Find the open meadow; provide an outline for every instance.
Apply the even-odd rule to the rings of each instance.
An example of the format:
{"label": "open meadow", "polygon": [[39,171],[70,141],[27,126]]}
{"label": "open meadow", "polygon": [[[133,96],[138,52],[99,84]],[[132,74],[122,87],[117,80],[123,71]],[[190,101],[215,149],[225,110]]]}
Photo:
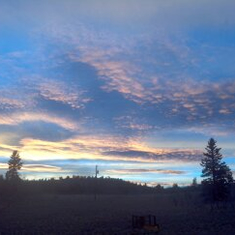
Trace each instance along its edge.
{"label": "open meadow", "polygon": [[161,194],[147,195],[98,195],[96,201],[93,195],[40,195],[32,197],[21,197],[14,202],[1,204],[0,219],[0,234],[85,234],[101,234],[105,235],[112,234],[122,235],[127,234],[143,234],[137,230],[133,233],[131,221],[132,215],[146,215],[151,214],[156,215],[157,221],[161,228],[158,234],[165,235],[170,234],[177,235],[175,234],[199,235],[208,234],[229,235],[235,234],[235,211],[232,204],[228,204],[222,205],[218,208],[212,208],[211,205],[206,205],[200,202],[199,198],[192,194],[186,194],[182,193],[178,194],[166,193]]}

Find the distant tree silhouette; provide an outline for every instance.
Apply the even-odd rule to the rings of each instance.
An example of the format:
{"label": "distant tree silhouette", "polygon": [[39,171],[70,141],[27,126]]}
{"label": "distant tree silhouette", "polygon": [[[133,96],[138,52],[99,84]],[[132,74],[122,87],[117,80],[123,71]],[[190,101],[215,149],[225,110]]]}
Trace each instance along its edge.
{"label": "distant tree silhouette", "polygon": [[191,186],[194,187],[198,186],[197,182],[197,178],[196,177],[194,178],[193,179]]}
{"label": "distant tree silhouette", "polygon": [[204,191],[204,195],[208,197],[214,201],[219,201],[227,199],[229,195],[230,191],[230,187],[233,182],[232,172],[225,162],[222,161],[222,155],[220,152],[221,148],[217,148],[216,142],[212,137],[208,142],[205,153],[203,153],[204,157],[201,162],[201,166],[203,167],[202,172],[202,177],[205,178],[202,182],[203,187]]}
{"label": "distant tree silhouette", "polygon": [[164,187],[159,184],[158,183],[155,187],[156,192],[162,192],[164,189]]}
{"label": "distant tree silhouette", "polygon": [[3,175],[0,175],[0,182],[3,182],[4,180],[4,179]]}
{"label": "distant tree silhouette", "polygon": [[20,170],[23,164],[18,151],[13,151],[12,155],[11,156],[9,161],[8,162],[8,171],[6,173],[6,180],[9,181],[15,182],[20,180],[20,179],[19,175],[18,170]]}
{"label": "distant tree silhouette", "polygon": [[174,189],[178,189],[178,187],[179,187],[177,183],[173,183],[172,188]]}

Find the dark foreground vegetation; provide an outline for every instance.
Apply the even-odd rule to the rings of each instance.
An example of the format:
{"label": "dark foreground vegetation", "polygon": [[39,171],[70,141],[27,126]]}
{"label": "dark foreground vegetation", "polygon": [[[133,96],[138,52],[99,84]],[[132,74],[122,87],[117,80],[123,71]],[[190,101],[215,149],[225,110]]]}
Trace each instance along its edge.
{"label": "dark foreground vegetation", "polygon": [[[206,202],[202,194],[202,186],[198,185],[181,188],[176,186],[165,189],[161,187],[151,188],[130,183],[117,179],[73,177],[75,178],[45,180],[37,181],[22,181],[16,185],[9,185],[3,179],[0,185],[1,189],[0,204],[0,230],[1,234],[98,234],[132,234],[133,231],[131,221],[132,215],[146,215],[151,214],[156,215],[157,222],[161,228],[159,234],[235,234],[235,205],[234,200],[235,190],[232,186],[230,197],[227,201]],[[95,196],[94,189],[95,185],[98,185],[97,195]],[[143,234],[140,230],[133,234]]]}

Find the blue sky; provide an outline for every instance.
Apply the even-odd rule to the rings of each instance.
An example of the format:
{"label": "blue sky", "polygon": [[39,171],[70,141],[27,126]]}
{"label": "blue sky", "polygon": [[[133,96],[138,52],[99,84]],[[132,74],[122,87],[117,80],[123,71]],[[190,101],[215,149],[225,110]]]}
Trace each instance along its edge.
{"label": "blue sky", "polygon": [[28,178],[40,178],[73,175],[94,175],[95,164],[99,165],[101,176],[107,176],[151,184],[159,183],[166,185],[174,183],[185,184],[191,183],[193,177],[201,178],[200,158],[210,136],[217,140],[226,161],[234,172],[235,168],[235,149],[234,145],[235,121],[235,30],[234,1],[203,0],[195,1],[126,0],[116,1],[101,0],[77,1],[73,0],[7,1],[0,1],[0,168],[2,175],[6,169],[6,163],[13,150],[19,150],[25,165],[21,172],[22,176]]}

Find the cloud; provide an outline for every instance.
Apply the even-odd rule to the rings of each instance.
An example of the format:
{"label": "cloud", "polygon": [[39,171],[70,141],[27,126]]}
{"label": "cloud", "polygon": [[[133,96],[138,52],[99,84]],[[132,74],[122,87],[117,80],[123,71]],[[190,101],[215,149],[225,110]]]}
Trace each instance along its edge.
{"label": "cloud", "polygon": [[25,172],[52,172],[50,173],[55,172],[63,172],[62,168],[54,166],[49,165],[37,164],[24,164],[22,168],[22,171]]}
{"label": "cloud", "polygon": [[17,81],[16,84],[9,86],[5,85],[1,85],[1,82],[0,85],[0,107],[1,113],[4,112],[11,112],[15,110],[20,110],[25,109],[25,108],[30,106],[34,106],[34,101],[33,94],[30,94],[26,92],[21,88],[20,87],[20,83],[19,85]]}
{"label": "cloud", "polygon": [[25,106],[24,103],[16,99],[9,98],[3,97],[0,96],[0,109],[9,110],[19,109],[24,107]]}
{"label": "cloud", "polygon": [[233,135],[234,131],[234,129],[230,126],[216,126],[212,124],[208,125],[204,124],[206,125],[201,126],[197,126],[186,128],[188,129],[181,130],[189,133],[195,133],[204,135],[209,137],[214,136],[221,137],[225,137]]}
{"label": "cloud", "polygon": [[[199,150],[193,149],[182,149],[156,148],[150,147],[140,141],[141,139],[119,137],[115,137],[111,135],[104,136],[104,135],[97,136],[91,135],[84,135],[82,136],[77,136],[61,141],[54,142],[36,139],[25,139],[21,140],[19,145],[17,148],[21,153],[22,158],[28,160],[42,160],[77,159],[104,160],[112,162],[118,161],[127,162],[138,162],[146,163],[159,162],[157,163],[166,162],[164,163],[176,161],[180,164],[180,162],[200,162],[203,153]],[[3,149],[0,155],[4,156],[3,153],[8,156],[10,154],[9,150],[13,149],[13,147],[9,145],[0,145]],[[8,149],[8,154],[6,153]]]}
{"label": "cloud", "polygon": [[74,131],[79,129],[79,125],[73,121],[62,117],[55,116],[45,113],[21,112],[16,112],[16,113],[0,115],[0,125],[14,125],[12,126],[18,125],[25,122],[42,121],[48,123],[52,123],[62,127],[68,130]]}
{"label": "cloud", "polygon": [[154,150],[150,152],[142,151],[131,150],[121,151],[114,151],[104,152],[103,155],[112,156],[116,156],[134,158],[142,158],[154,160],[156,161],[161,160],[168,160],[187,161],[200,161],[202,156],[202,152],[197,150],[185,150],[165,149],[152,149]]}
{"label": "cloud", "polygon": [[134,113],[127,116],[122,116],[116,117],[114,118],[115,124],[116,126],[117,124],[117,128],[122,128],[137,131],[142,132],[157,129],[157,127],[149,124],[147,118],[143,118],[139,116],[136,116]]}
{"label": "cloud", "polygon": [[4,163],[0,163],[0,169],[5,169],[3,170],[8,169],[8,164]]}
{"label": "cloud", "polygon": [[38,89],[43,99],[59,102],[71,106],[71,108],[76,109],[83,108],[85,103],[89,102],[91,100],[88,98],[84,98],[83,96],[83,92],[78,90],[78,89],[73,86],[69,87],[65,82],[59,81],[55,81],[48,79],[44,79],[44,82],[41,82]]}
{"label": "cloud", "polygon": [[[130,38],[131,46],[126,49],[126,42],[121,43],[121,47],[116,41],[121,40],[116,37],[108,47],[105,47],[106,41],[95,36],[95,32],[90,31],[85,33],[90,35],[94,42],[93,46],[78,46],[78,53],[69,54],[72,61],[82,61],[91,65],[96,68],[100,79],[105,82],[102,88],[106,92],[118,91],[126,99],[132,101],[138,104],[142,110],[146,111],[146,115],[150,116],[148,110],[154,110],[151,114],[158,118],[162,118],[173,121],[182,121],[177,125],[186,125],[189,123],[207,123],[212,119],[217,122],[222,118],[229,120],[233,119],[233,114],[235,110],[234,101],[234,83],[233,79],[220,77],[220,79],[212,80],[208,78],[201,80],[202,76],[208,77],[209,70],[205,70],[203,74],[199,74],[193,70],[203,65],[195,64],[194,60],[200,60],[200,55],[186,44],[183,40],[175,41],[168,36],[161,34],[157,34],[153,37],[149,35],[141,42],[136,39]],[[153,53],[148,52],[154,48],[160,52],[160,58]],[[144,60],[138,61],[139,56],[146,58],[147,64]],[[217,47],[218,50],[222,50],[221,53],[227,56],[227,52]],[[74,39],[74,45],[79,44],[79,39]],[[139,49],[138,44],[142,45],[141,50]],[[71,34],[72,39],[77,36]],[[136,124],[136,129],[141,126]],[[164,57],[168,58],[164,63]],[[145,112],[140,113],[144,116]],[[186,70],[192,70],[190,73]],[[105,36],[109,37],[109,33]],[[57,35],[59,37],[64,37]]]}
{"label": "cloud", "polygon": [[117,174],[135,174],[152,173],[163,174],[178,175],[185,174],[185,171],[174,170],[162,169],[115,169],[111,170],[107,170],[106,173]]}
{"label": "cloud", "polygon": [[[140,0],[129,0],[128,2],[124,0],[117,1],[99,0],[77,1],[73,0],[69,0],[65,2],[61,0],[57,1],[53,0],[43,0],[36,3],[32,3],[29,1],[23,1],[17,4],[12,1],[9,3],[1,2],[1,20],[4,22],[16,22],[19,17],[24,21],[32,21],[29,23],[38,23],[41,21],[43,25],[46,22],[67,23],[79,17],[88,18],[93,22],[98,22],[102,23],[103,21],[110,22],[113,24],[135,24],[144,22],[145,24],[154,21],[156,27],[170,27],[183,26],[194,27],[202,24],[206,24],[210,26],[223,26],[227,23],[234,25],[235,20],[232,10],[234,7],[234,1],[230,0],[226,0],[226,5],[219,0],[200,0],[196,2],[191,2],[184,0],[180,0],[176,2],[172,0],[163,1],[155,0],[148,0],[144,2]],[[221,12],[226,12],[226,14],[222,14]]]}
{"label": "cloud", "polygon": [[[55,172],[63,172],[62,168],[56,166],[40,164],[23,164],[22,169],[21,167],[21,172],[25,173],[26,172],[41,172],[39,173],[48,172],[52,173]],[[6,163],[0,163],[0,169],[7,170],[8,168],[8,164]]]}
{"label": "cloud", "polygon": [[[206,22],[213,22],[221,25],[221,19],[215,14],[203,14],[203,12],[211,12],[210,1],[193,3],[180,2],[176,4],[171,1],[163,2],[150,1],[146,4],[133,2],[107,3],[110,11],[101,8],[103,1],[77,4],[73,0],[68,3],[58,2],[58,10],[53,14],[51,22],[44,25],[33,32],[35,37],[42,35],[51,43],[64,45],[66,49],[61,52],[56,51],[54,55],[50,57],[55,59],[57,54],[63,53],[69,57],[70,62],[85,63],[96,69],[99,77],[103,84],[97,90],[103,89],[106,93],[119,92],[125,99],[140,105],[141,115],[146,117],[154,115],[161,123],[175,122],[179,125],[190,125],[194,123],[206,123],[212,119],[216,122],[223,118],[230,121],[233,117],[234,101],[233,82],[228,82],[227,77],[224,82],[222,78],[215,82],[207,78],[201,82],[198,78],[208,76],[208,70],[200,74],[194,70],[200,70],[202,62],[201,57],[190,44],[192,39],[184,32],[177,32],[174,39],[167,30],[157,30],[153,23],[150,24],[153,30],[148,31],[140,26],[136,27],[128,35],[128,30],[122,25],[123,32],[118,33],[111,27],[104,28],[97,23],[93,27],[86,22],[86,18],[78,18],[77,24],[69,21],[77,17],[74,13],[84,8],[92,12],[102,12],[104,20],[113,11],[120,8],[125,16],[133,19],[135,14],[125,14],[141,10],[141,17],[147,21],[164,17],[164,21],[158,21],[164,25],[169,23],[162,11],[172,13],[169,18],[179,17],[179,23],[190,24],[184,19],[189,17],[188,11],[194,16],[198,14],[211,18]],[[72,85],[49,77],[44,79],[48,82],[37,83],[39,93],[42,99],[68,105],[72,108],[83,108],[93,99],[86,96],[86,90],[73,89]],[[135,130],[152,129],[153,123],[151,119],[145,123],[131,123],[128,128]],[[65,17],[56,14],[65,8],[72,10],[70,19],[67,23]],[[219,6],[224,7],[229,11],[228,5],[234,5],[230,0],[226,6],[218,1],[213,2],[214,9],[220,10]],[[38,5],[49,12],[53,9],[51,3],[42,2]],[[202,23],[201,19],[192,17],[194,22]],[[222,50],[222,54],[228,55],[220,46],[217,50]],[[33,5],[28,5],[27,7],[35,9]],[[55,27],[60,21],[61,27]],[[96,13],[91,15],[96,19]],[[56,62],[61,63],[58,57]],[[127,125],[122,126],[128,130]],[[182,8],[187,10],[182,13]],[[43,45],[45,50],[47,46]],[[26,7],[22,4],[22,8]]]}
{"label": "cloud", "polygon": [[109,61],[105,60],[103,61],[99,61],[93,62],[94,58],[86,58],[82,60],[88,63],[89,63],[93,66],[98,70],[98,75],[105,80],[106,84],[102,87],[106,92],[117,91],[124,95],[124,97],[132,99],[137,102],[141,102],[144,90],[144,88],[142,84],[135,79],[135,75],[139,72],[137,68],[127,62]]}

